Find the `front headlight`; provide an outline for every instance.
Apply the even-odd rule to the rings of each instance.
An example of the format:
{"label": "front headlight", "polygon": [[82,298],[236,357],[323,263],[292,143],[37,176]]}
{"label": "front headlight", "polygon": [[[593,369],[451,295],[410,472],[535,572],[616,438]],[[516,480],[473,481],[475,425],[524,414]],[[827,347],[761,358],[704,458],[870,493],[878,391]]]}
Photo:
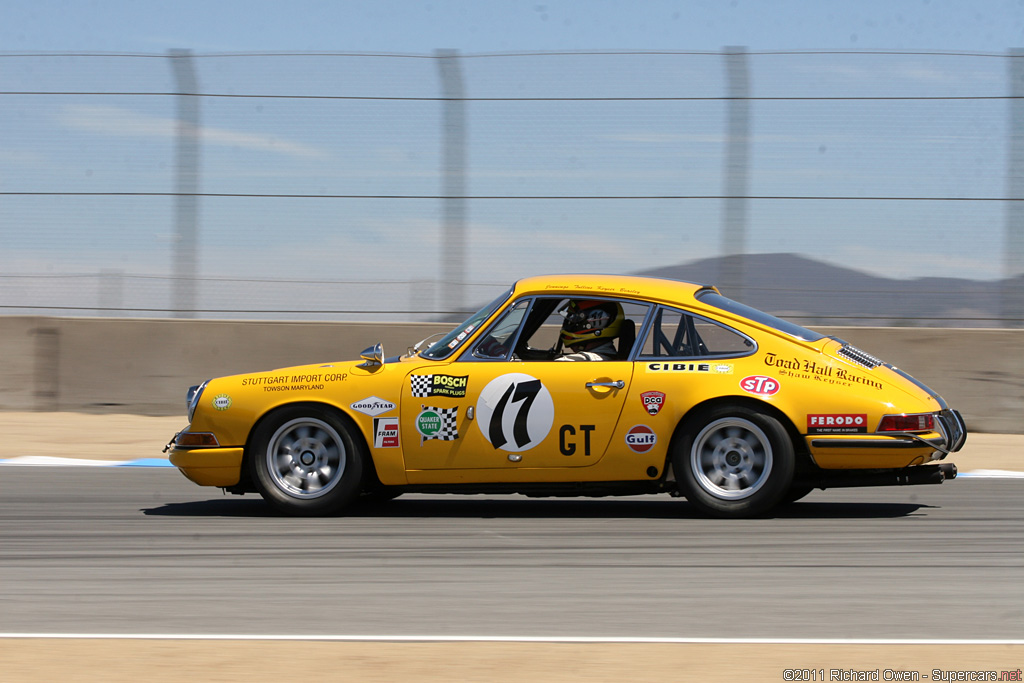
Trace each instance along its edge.
{"label": "front headlight", "polygon": [[206,380],[199,384],[189,388],[186,395],[186,402],[189,422],[191,423],[197,405],[206,386],[210,380]]}

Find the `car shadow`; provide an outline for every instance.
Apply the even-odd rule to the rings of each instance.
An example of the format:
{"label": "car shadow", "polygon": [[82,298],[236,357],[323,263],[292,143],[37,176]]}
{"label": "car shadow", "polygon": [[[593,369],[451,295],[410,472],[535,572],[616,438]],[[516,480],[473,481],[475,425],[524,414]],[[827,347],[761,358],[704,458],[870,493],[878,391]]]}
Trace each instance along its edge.
{"label": "car shadow", "polygon": [[[727,522],[732,520],[711,520],[686,501],[667,498],[621,499],[536,499],[463,496],[445,497],[407,497],[381,502],[361,502],[346,510],[341,516],[351,518],[385,518],[408,519],[445,518],[488,519],[703,519],[709,521]],[[757,519],[874,519],[909,517],[935,507],[916,503],[818,502],[801,501],[780,506]],[[157,507],[141,509],[143,515],[177,517],[288,518],[255,496],[161,504]]]}

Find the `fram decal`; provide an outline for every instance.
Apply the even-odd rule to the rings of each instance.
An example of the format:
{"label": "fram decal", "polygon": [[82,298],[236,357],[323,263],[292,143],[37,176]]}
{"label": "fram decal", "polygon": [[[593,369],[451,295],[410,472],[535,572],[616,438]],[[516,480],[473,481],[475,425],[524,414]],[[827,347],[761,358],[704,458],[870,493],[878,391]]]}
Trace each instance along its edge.
{"label": "fram decal", "polygon": [[399,421],[397,417],[373,418],[374,432],[374,448],[397,448],[400,446],[399,437]]}
{"label": "fram decal", "polygon": [[658,391],[647,391],[640,394],[640,398],[644,408],[650,415],[657,415],[663,406],[666,398],[665,393]]}
{"label": "fram decal", "polygon": [[374,417],[390,411],[396,408],[395,404],[375,396],[372,396],[350,404],[352,409],[367,415]]}
{"label": "fram decal", "polygon": [[867,429],[867,414],[808,414],[807,419],[807,432],[818,434],[865,433]]}
{"label": "fram decal", "polygon": [[439,396],[458,398],[465,397],[468,384],[468,376],[457,376],[441,374],[432,374],[428,375],[411,375],[411,396],[420,398]]}
{"label": "fram decal", "polygon": [[750,393],[760,395],[773,395],[779,391],[780,387],[779,381],[771,377],[758,375],[746,377],[740,381],[739,385],[741,389]]}
{"label": "fram decal", "polygon": [[625,442],[630,449],[637,453],[644,453],[650,450],[657,442],[657,437],[653,430],[646,425],[640,424],[633,427],[629,430],[625,436]]}
{"label": "fram decal", "polygon": [[523,373],[511,373],[497,377],[489,382],[482,390],[476,406],[477,423],[483,435],[494,448],[514,452],[526,451],[536,446],[546,438],[551,429],[554,419],[554,406],[551,394],[539,379]]}

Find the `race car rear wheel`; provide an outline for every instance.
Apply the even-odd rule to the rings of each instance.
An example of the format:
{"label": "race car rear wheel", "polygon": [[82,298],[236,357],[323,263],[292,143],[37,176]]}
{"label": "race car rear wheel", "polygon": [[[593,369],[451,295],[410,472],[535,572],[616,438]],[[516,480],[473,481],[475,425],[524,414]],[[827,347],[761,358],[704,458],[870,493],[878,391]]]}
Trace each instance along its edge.
{"label": "race car rear wheel", "polygon": [[249,457],[258,491],[275,508],[288,514],[308,516],[334,513],[353,501],[359,493],[365,456],[361,442],[352,437],[352,428],[342,416],[318,406],[294,406],[278,410],[260,423],[253,435]]}
{"label": "race car rear wheel", "polygon": [[683,435],[673,453],[673,464],[682,494],[694,505],[709,514],[721,517],[744,517],[762,514],[780,502],[791,486],[795,464],[793,445],[785,429],[776,418],[758,410],[737,406],[717,408],[694,416],[683,426]]}

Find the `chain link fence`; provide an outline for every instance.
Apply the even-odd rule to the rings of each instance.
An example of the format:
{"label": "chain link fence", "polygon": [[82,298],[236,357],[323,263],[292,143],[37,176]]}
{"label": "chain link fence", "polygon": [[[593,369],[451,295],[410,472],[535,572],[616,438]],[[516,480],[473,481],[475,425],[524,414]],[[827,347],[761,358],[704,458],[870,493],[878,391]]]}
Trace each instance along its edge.
{"label": "chain link fence", "polygon": [[722,52],[595,52],[461,55],[448,50],[426,55],[341,54],[1,54],[0,63],[0,314],[346,320],[437,320],[474,308],[520,277],[546,272],[653,273],[719,284],[725,294],[808,323],[1021,326],[1024,261],[1024,58],[1016,51],[999,54],[855,51],[755,52],[725,47]]}

